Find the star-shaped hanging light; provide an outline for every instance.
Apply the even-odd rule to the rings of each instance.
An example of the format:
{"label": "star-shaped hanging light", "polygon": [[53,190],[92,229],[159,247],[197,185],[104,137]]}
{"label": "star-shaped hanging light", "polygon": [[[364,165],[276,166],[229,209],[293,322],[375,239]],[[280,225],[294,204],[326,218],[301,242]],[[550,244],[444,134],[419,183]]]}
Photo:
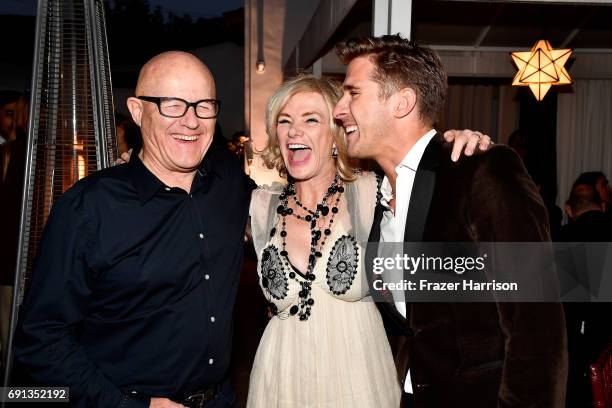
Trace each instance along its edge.
{"label": "star-shaped hanging light", "polygon": [[572,80],[564,66],[568,60],[572,53],[572,49],[563,49],[553,50],[548,40],[540,40],[527,52],[515,52],[511,53],[512,58],[518,69],[518,71],[513,81],[512,85],[517,86],[529,86],[534,95],[538,101],[542,100],[552,85],[558,85],[571,84]]}

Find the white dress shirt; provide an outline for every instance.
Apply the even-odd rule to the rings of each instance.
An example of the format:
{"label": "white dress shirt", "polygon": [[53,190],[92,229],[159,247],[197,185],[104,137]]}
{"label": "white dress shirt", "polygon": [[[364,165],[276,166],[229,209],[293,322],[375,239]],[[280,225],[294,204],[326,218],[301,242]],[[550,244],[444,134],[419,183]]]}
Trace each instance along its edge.
{"label": "white dress shirt", "polygon": [[[396,174],[395,203],[395,213],[389,204],[390,200],[394,197],[392,187],[387,176],[383,178],[381,189],[382,196],[380,201],[385,208],[380,226],[381,232],[380,243],[403,243],[406,222],[413,185],[418,166],[427,146],[436,133],[434,128],[420,138],[408,152],[404,158],[395,169]],[[396,310],[406,319],[406,308],[404,295],[403,291],[392,291]],[[403,270],[383,272],[383,280],[393,282],[400,282],[403,278]],[[409,369],[404,385],[404,392],[413,393]]]}

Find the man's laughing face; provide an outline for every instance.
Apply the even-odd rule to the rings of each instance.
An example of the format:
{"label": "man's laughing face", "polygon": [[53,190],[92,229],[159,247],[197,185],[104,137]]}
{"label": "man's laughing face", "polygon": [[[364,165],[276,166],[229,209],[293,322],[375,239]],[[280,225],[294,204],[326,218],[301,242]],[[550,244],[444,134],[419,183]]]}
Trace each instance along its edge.
{"label": "man's laughing face", "polygon": [[390,101],[381,97],[380,85],[371,78],[375,66],[367,56],[354,58],[348,65],[346,76],[343,86],[343,96],[336,105],[333,113],[335,119],[340,121],[346,133],[347,147],[349,156],[356,158],[363,158],[376,159],[380,154],[384,145],[380,143],[388,134],[387,130],[392,117]]}

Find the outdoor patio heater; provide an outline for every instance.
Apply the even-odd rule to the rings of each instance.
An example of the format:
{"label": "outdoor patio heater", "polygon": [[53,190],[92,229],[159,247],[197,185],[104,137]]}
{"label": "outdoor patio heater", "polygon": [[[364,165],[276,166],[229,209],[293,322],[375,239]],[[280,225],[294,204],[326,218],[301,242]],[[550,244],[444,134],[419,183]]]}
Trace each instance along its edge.
{"label": "outdoor patio heater", "polygon": [[10,383],[12,362],[11,347],[21,304],[27,291],[42,232],[53,203],[67,189],[80,179],[95,171],[106,167],[113,163],[117,156],[113,102],[103,0],[39,0],[37,13],[32,88],[29,118],[28,142],[19,241],[19,252],[17,262],[8,362],[5,374],[5,385]]}

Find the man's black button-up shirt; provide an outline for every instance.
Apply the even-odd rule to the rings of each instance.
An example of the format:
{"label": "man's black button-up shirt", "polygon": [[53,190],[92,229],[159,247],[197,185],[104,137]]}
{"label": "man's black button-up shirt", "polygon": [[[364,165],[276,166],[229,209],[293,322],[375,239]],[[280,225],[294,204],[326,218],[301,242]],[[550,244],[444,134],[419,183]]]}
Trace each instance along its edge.
{"label": "man's black button-up shirt", "polygon": [[230,154],[212,145],[194,178],[191,191],[167,187],[148,170],[135,154],[129,164],[102,170],[80,181],[55,202],[47,223],[28,296],[23,306],[24,315],[15,348],[17,358],[26,365],[34,378],[44,384],[69,386],[71,401],[83,406],[142,406],[132,399],[125,400],[125,391],[133,390],[150,397],[175,397],[212,386],[227,376],[230,355],[233,307],[238,286],[243,254],[243,235],[253,183]]}

